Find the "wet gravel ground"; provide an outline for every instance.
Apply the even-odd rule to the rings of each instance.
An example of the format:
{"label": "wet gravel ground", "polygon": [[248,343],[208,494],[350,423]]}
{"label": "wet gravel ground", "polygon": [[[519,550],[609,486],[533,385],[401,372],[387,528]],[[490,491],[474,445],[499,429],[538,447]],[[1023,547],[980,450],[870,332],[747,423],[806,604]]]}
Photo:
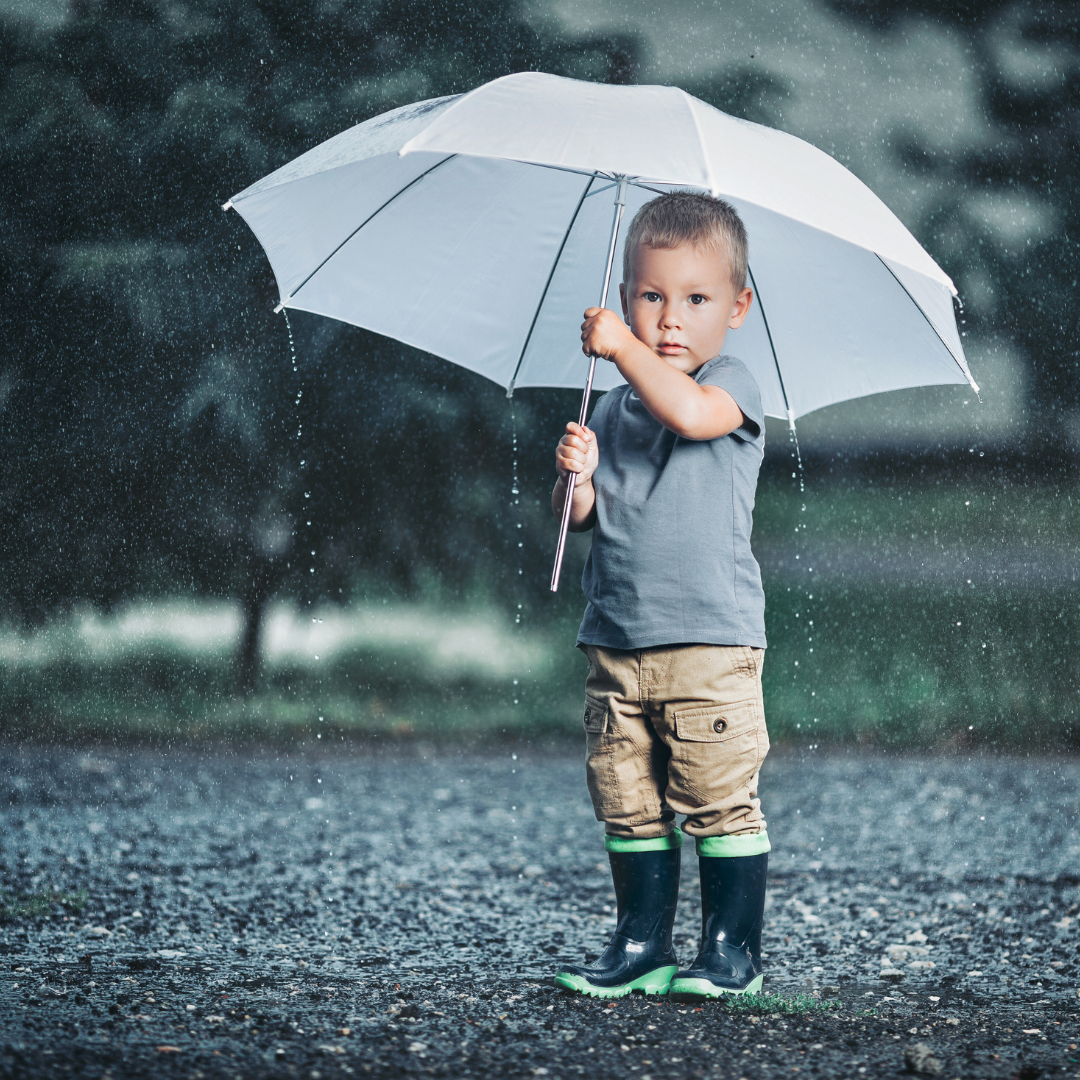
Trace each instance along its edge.
{"label": "wet gravel ground", "polygon": [[[0,1077],[301,1077],[317,1080],[353,1076],[733,1077],[938,1075],[947,1078],[1080,1075],[1080,762],[774,753],[765,766],[762,791],[774,846],[766,934],[766,990],[810,1009],[789,1015],[635,997],[610,1004],[557,991],[550,982],[558,960],[596,953],[615,921],[600,827],[592,818],[579,757],[571,750],[325,747],[287,751],[186,752],[5,747],[0,755],[0,893]],[[692,959],[697,934],[696,859],[687,848],[676,936],[681,958]],[[26,911],[49,888],[70,898],[43,915]]]}

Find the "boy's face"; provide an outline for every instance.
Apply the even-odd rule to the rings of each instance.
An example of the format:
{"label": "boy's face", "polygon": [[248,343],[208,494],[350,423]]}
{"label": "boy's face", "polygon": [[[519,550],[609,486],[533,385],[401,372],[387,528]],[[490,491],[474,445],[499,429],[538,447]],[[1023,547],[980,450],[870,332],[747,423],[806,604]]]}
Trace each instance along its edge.
{"label": "boy's face", "polygon": [[634,335],[670,364],[690,375],[721,352],[727,329],[741,326],[750,308],[753,292],[747,287],[737,294],[732,284],[727,255],[720,251],[684,245],[670,249],[658,249],[640,245],[632,262],[633,279],[620,286],[624,315]]}

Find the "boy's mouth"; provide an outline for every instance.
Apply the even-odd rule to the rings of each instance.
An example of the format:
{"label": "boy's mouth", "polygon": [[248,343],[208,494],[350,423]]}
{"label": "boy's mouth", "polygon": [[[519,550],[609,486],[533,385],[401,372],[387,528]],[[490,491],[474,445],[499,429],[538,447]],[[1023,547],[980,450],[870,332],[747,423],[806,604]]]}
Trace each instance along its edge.
{"label": "boy's mouth", "polygon": [[655,348],[663,355],[676,355],[686,351],[687,347],[677,342],[666,341],[661,343]]}

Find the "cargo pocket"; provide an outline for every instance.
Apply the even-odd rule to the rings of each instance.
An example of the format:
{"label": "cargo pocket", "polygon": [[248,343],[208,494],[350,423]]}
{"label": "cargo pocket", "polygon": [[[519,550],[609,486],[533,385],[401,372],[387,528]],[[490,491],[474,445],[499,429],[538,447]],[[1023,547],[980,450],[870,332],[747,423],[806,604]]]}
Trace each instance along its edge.
{"label": "cargo pocket", "polygon": [[751,700],[724,706],[713,705],[688,709],[679,709],[672,711],[676,736],[679,740],[689,742],[724,742],[736,739],[756,730],[760,717],[760,709],[756,700]]}
{"label": "cargo pocket", "polygon": [[608,707],[605,701],[587,695],[584,710],[584,726],[588,745],[593,739],[606,733],[608,729]]}
{"label": "cargo pocket", "polygon": [[587,783],[596,818],[600,820],[606,820],[607,814],[618,801],[617,782],[614,766],[612,740],[609,734],[609,710],[606,702],[586,695],[583,719],[586,739],[586,761]]}
{"label": "cargo pocket", "polygon": [[633,722],[621,722],[605,701],[587,695],[584,713],[587,756],[586,768],[588,788],[597,819],[614,824],[633,825],[659,820],[660,815],[660,797],[650,763],[649,748],[635,742]]}
{"label": "cargo pocket", "polygon": [[757,771],[762,756],[758,729],[763,727],[760,703],[755,699],[727,705],[717,705],[673,710],[672,722],[675,737],[671,742],[672,758],[671,783],[682,789],[684,795],[700,805],[726,800],[746,786]]}

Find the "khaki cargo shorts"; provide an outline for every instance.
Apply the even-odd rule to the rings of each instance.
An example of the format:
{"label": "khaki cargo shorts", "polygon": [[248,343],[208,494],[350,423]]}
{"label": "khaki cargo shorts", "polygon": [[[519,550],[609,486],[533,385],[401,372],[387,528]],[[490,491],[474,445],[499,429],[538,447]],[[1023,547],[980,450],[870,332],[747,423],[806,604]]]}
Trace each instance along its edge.
{"label": "khaki cargo shorts", "polygon": [[759,770],[769,748],[761,691],[763,650],[748,647],[687,644],[626,651],[589,645],[581,646],[590,660],[584,715],[587,751],[587,782],[597,819],[605,822],[607,835],[635,839],[657,838],[672,833],[676,814],[687,815],[682,829],[696,837],[760,833],[766,829],[757,794]]}

